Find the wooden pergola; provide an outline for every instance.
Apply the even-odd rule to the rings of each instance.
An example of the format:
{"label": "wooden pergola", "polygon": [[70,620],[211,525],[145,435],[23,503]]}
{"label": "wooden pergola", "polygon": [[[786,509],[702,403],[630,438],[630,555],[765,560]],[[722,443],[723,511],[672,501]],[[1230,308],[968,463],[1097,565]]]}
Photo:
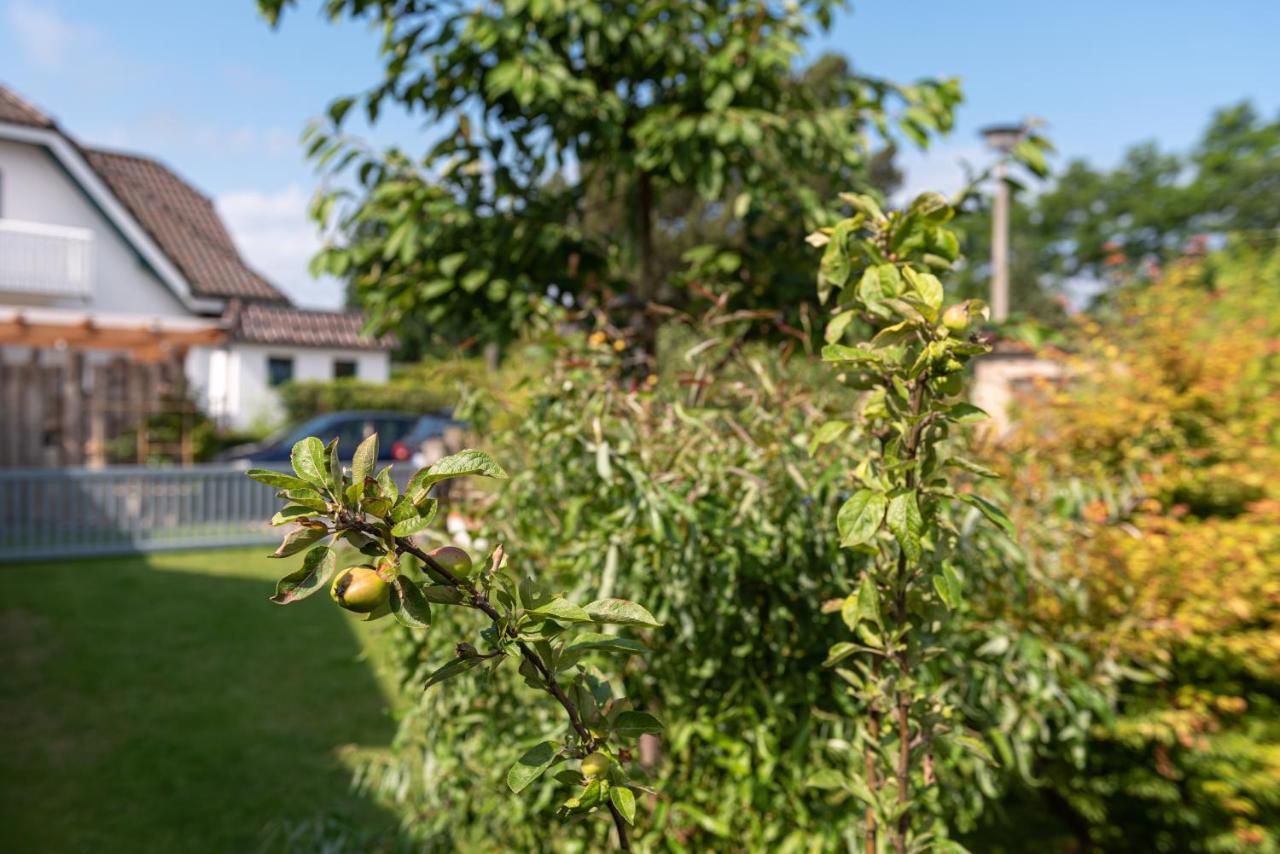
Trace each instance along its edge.
{"label": "wooden pergola", "polygon": [[0,346],[8,346],[66,350],[103,350],[127,353],[135,363],[149,363],[167,360],[176,352],[184,352],[192,346],[209,346],[223,343],[227,333],[218,320],[151,318],[143,321],[115,316],[97,316],[49,310],[0,309]]}
{"label": "wooden pergola", "polygon": [[[220,320],[195,318],[144,318],[33,308],[0,308],[0,348],[23,348],[27,358],[0,358],[0,466],[63,465],[102,465],[121,456],[121,446],[128,445],[132,461],[145,462],[157,455],[185,463],[192,462],[191,427],[197,409],[187,395],[184,359],[191,346],[218,346],[228,335]],[[152,436],[158,416],[174,417],[178,422],[176,442]]]}

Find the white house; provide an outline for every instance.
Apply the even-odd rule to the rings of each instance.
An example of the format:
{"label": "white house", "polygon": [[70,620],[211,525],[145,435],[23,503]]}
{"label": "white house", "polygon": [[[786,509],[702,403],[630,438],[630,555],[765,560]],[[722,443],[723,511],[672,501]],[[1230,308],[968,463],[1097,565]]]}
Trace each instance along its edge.
{"label": "white house", "polygon": [[175,353],[182,359],[189,388],[201,407],[221,422],[234,427],[279,420],[281,413],[273,387],[289,379],[327,379],[350,376],[373,381],[387,380],[392,339],[364,336],[359,314],[305,310],[292,305],[286,296],[244,262],[210,200],[163,164],[145,157],[83,146],[48,117],[13,92],[0,85],[0,366],[55,361],[79,352],[76,382],[90,372],[84,367],[125,350],[140,360]]}

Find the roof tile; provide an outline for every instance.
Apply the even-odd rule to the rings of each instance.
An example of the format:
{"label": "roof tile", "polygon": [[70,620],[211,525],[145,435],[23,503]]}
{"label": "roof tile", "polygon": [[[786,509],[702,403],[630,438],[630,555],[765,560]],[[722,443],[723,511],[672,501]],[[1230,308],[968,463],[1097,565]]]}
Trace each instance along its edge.
{"label": "roof tile", "polygon": [[210,200],[158,161],[136,155],[93,149],[83,149],[90,164],[171,260],[181,269],[197,297],[255,299],[287,303],[287,297],[244,262]]}
{"label": "roof tile", "polygon": [[46,128],[50,128],[54,126],[53,120],[12,91],[0,84],[0,122]]}
{"label": "roof tile", "polygon": [[391,335],[369,336],[362,334],[363,318],[359,313],[326,312],[300,309],[286,305],[249,302],[233,305],[228,311],[227,317],[232,338],[244,342],[262,344],[387,350],[396,346],[396,339]]}
{"label": "roof tile", "polygon": [[51,119],[0,84],[0,122],[52,129],[76,146],[113,193],[187,279],[197,297],[229,300],[224,317],[233,339],[251,343],[287,346],[304,346],[388,350],[397,345],[394,336],[371,337],[362,334],[363,319],[359,314],[303,310],[290,304],[288,297],[245,263],[211,201],[159,161],[143,156],[83,147],[57,127]]}

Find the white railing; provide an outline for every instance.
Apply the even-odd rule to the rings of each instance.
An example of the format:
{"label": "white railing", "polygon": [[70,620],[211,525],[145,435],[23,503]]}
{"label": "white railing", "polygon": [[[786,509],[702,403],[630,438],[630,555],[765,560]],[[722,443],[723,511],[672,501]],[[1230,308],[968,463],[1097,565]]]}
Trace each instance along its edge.
{"label": "white railing", "polygon": [[87,229],[0,219],[0,292],[66,297],[86,297],[91,294],[92,278],[93,232]]}
{"label": "white railing", "polygon": [[[249,479],[241,467],[223,464],[205,464],[183,467],[116,466],[97,470],[81,468],[43,469],[0,469],[0,563],[190,548],[213,548],[273,542],[281,539],[284,529],[270,527],[269,520],[281,505],[273,489]],[[412,464],[395,464],[391,475],[402,487],[414,472]],[[288,464],[267,463],[260,466],[285,470]]]}

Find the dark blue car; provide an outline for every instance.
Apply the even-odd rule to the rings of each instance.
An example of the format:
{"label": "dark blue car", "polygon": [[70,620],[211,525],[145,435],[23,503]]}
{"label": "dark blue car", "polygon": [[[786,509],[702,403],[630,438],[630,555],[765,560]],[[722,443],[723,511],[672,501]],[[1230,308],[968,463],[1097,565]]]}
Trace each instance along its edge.
{"label": "dark blue car", "polygon": [[349,460],[360,442],[373,433],[378,434],[379,460],[386,462],[406,462],[412,459],[424,441],[444,435],[446,429],[460,425],[446,414],[416,415],[391,411],[343,411],[318,415],[297,426],[285,429],[260,442],[231,448],[215,457],[219,461],[251,464],[274,463],[288,463],[293,445],[309,436],[315,436],[326,443],[338,437],[340,454],[344,460]]}

